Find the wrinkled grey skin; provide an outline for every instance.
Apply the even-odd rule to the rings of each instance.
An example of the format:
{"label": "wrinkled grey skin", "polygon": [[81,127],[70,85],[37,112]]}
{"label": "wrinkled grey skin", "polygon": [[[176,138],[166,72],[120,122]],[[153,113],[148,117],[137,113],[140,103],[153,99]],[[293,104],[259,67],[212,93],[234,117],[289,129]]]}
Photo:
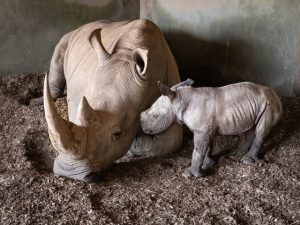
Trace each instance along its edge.
{"label": "wrinkled grey skin", "polygon": [[223,135],[235,135],[245,133],[245,142],[241,143],[237,150],[243,155],[242,162],[246,164],[253,163],[258,160],[258,154],[264,139],[267,135],[272,127],[276,124],[281,117],[282,113],[282,106],[279,98],[275,92],[270,88],[249,82],[242,82],[217,88],[205,87],[199,88],[195,88],[188,86],[172,90],[162,83],[158,84],[163,95],[147,110],[141,113],[141,126],[144,132],[153,134],[161,132],[168,128],[175,121],[186,124],[189,129],[194,133],[194,147],[191,166],[184,170],[183,176],[188,177],[194,176],[197,177],[202,176],[201,169],[207,169],[212,167],[215,163],[211,157],[212,139],[216,133]]}
{"label": "wrinkled grey skin", "polygon": [[[44,103],[45,115],[47,121],[49,136],[53,146],[59,153],[54,163],[54,172],[59,175],[85,181],[91,181],[97,178],[98,172],[102,171],[122,156],[130,149],[129,155],[157,155],[166,154],[180,149],[182,138],[182,127],[175,123],[162,133],[155,135],[146,135],[139,131],[140,123],[139,114],[147,108],[158,98],[160,93],[156,81],[161,80],[170,85],[178,83],[180,79],[176,63],[162,34],[156,25],[147,20],[136,20],[131,22],[126,21],[122,22],[97,21],[83,26],[65,35],[56,46],[51,62],[49,76],[46,76],[44,87],[44,97],[33,99],[31,105]],[[53,100],[63,96],[65,85],[67,89],[67,96],[69,121],[63,120],[57,112]],[[171,137],[176,137],[173,141],[169,141]]]}

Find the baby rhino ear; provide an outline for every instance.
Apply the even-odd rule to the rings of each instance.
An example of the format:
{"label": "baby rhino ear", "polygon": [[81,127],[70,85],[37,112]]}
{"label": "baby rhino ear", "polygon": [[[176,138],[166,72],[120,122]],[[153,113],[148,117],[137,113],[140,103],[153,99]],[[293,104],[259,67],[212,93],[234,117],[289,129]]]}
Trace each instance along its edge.
{"label": "baby rhino ear", "polygon": [[160,90],[162,94],[163,95],[168,97],[172,100],[176,97],[176,93],[173,91],[167,86],[163,83],[159,81],[158,80],[158,85]]}

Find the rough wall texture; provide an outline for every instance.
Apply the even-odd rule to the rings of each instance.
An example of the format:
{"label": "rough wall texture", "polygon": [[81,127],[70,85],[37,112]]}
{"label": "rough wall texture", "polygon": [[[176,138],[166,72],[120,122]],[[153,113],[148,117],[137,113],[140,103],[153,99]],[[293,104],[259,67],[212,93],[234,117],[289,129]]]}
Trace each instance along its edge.
{"label": "rough wall texture", "polygon": [[275,88],[280,95],[291,96],[300,93],[300,0],[200,0],[62,0],[0,0],[0,75],[24,72],[39,72],[48,68],[51,56],[55,45],[63,34],[85,23],[100,19],[121,20],[128,19],[145,18],[153,20],[165,34],[168,42],[176,58],[183,78],[192,77],[204,85],[218,85],[231,82],[247,80],[269,85]]}
{"label": "rough wall texture", "polygon": [[300,68],[297,59],[297,51],[300,47],[299,41],[300,13],[300,1],[294,0],[288,0],[284,1],[278,0],[191,0],[187,1],[181,0],[141,0],[141,17],[150,19],[157,23],[160,28],[164,32],[179,65],[183,77],[192,77],[202,84],[215,85],[244,80],[248,80],[271,86],[281,95],[292,96],[294,84],[296,92],[300,93],[300,78],[297,74]]}
{"label": "rough wall texture", "polygon": [[39,72],[43,70],[48,69],[51,56],[56,44],[63,34],[79,26],[88,22],[103,19],[117,20],[134,19],[139,18],[139,0],[42,0],[0,0],[0,75],[24,72]]}

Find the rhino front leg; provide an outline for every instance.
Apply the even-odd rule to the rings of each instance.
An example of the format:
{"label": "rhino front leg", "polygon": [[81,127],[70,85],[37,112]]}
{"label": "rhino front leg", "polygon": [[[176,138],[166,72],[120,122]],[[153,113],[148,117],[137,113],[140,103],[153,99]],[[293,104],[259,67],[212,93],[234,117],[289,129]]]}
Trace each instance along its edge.
{"label": "rhino front leg", "polygon": [[155,156],[166,155],[179,150],[181,148],[183,135],[183,130],[182,125],[175,123],[166,130],[160,133],[155,135],[151,135],[143,134],[137,136],[127,154],[128,157],[145,156]]}
{"label": "rhino front leg", "polygon": [[207,151],[203,162],[202,169],[205,170],[212,169],[213,167],[216,163],[214,159],[212,159],[212,148],[210,147]]}
{"label": "rhino front leg", "polygon": [[182,175],[185,177],[192,177],[190,176],[198,177],[202,176],[201,170],[204,165],[203,164],[206,154],[211,151],[211,139],[209,135],[197,132],[194,132],[194,148],[192,157],[191,166],[185,169],[185,170]]}

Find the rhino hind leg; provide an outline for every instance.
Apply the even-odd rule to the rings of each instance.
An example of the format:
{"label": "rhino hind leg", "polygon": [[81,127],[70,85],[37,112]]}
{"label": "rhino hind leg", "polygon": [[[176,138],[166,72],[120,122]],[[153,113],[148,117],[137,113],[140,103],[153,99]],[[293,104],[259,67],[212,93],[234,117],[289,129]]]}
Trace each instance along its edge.
{"label": "rhino hind leg", "polygon": [[250,149],[242,158],[242,162],[245,164],[250,164],[256,162],[258,159],[258,155],[261,148],[261,146],[263,142],[264,138],[257,136],[255,137]]}
{"label": "rhino hind leg", "polygon": [[268,104],[264,112],[258,122],[255,128],[255,137],[249,151],[242,157],[242,162],[246,164],[255,163],[258,159],[259,153],[262,145],[265,138],[269,133],[271,129],[279,120],[281,116],[282,112],[280,102],[277,103],[279,104]]}
{"label": "rhino hind leg", "polygon": [[147,156],[157,156],[166,155],[177,151],[181,148],[183,135],[182,127],[183,126],[175,123],[173,125],[163,132],[155,135],[151,135],[143,134],[137,136],[127,154],[128,157]]}
{"label": "rhino hind leg", "polygon": [[43,96],[41,97],[39,97],[31,99],[29,105],[32,106],[39,105],[43,104]]}
{"label": "rhino hind leg", "polygon": [[[66,84],[66,82],[64,74],[64,64],[63,66],[65,53],[68,46],[69,37],[71,33],[69,33],[64,36],[63,36],[59,42],[56,46],[51,60],[49,72],[49,85],[52,98],[55,100],[60,97],[64,96],[64,91]],[[30,104],[31,105],[39,105],[43,104],[43,96],[41,97],[31,99]]]}
{"label": "rhino hind leg", "polygon": [[243,145],[244,149],[242,148],[241,148],[239,153],[243,156],[241,160],[243,164],[250,164],[255,163],[258,159],[259,152],[263,143],[265,136],[269,133],[270,127],[268,126],[266,127],[264,126],[263,132],[258,125],[255,128],[251,130],[246,132],[246,135],[245,140]]}
{"label": "rhino hind leg", "polygon": [[249,150],[254,140],[255,136],[255,131],[254,129],[250,129],[244,133],[244,139],[233,152],[238,155],[241,156],[247,153]]}

